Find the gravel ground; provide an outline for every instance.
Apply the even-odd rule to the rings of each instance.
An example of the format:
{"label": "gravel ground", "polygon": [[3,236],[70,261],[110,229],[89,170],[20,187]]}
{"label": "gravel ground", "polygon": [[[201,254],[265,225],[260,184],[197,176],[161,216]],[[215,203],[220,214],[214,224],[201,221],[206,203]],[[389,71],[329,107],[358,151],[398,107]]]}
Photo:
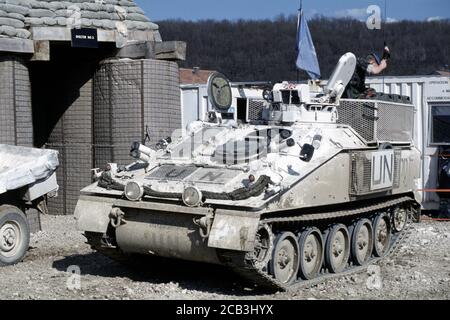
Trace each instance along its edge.
{"label": "gravel ground", "polygon": [[[301,300],[334,299],[450,299],[450,222],[424,222],[414,225],[410,237],[400,247],[397,254],[382,262],[377,266],[371,266],[369,272],[332,280],[308,289],[268,295],[245,287],[239,277],[223,267],[177,261],[161,261],[148,266],[145,271],[132,271],[91,250],[80,232],[76,231],[74,217],[65,217],[43,216],[43,231],[32,237],[31,249],[22,264],[0,269],[0,299],[121,299],[125,300],[144,299],[228,300],[263,299]],[[71,275],[73,267],[81,269],[80,289],[76,289],[78,278]]]}

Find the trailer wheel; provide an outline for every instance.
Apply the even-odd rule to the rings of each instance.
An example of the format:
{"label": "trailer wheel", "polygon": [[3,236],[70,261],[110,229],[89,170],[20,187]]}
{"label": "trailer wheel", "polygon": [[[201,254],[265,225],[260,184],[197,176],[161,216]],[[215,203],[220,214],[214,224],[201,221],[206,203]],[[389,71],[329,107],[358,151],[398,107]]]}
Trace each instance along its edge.
{"label": "trailer wheel", "polygon": [[23,212],[16,207],[7,205],[0,206],[0,266],[6,266],[15,264],[21,261],[25,255],[29,247],[30,235],[30,230],[27,219]]}

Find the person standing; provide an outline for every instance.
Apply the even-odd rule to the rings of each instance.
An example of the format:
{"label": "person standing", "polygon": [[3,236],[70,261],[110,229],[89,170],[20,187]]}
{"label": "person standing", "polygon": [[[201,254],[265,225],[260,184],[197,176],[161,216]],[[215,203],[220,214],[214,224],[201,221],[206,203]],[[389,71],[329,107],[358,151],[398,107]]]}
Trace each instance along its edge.
{"label": "person standing", "polygon": [[390,58],[390,49],[386,46],[385,46],[383,55],[381,59],[379,57],[376,53],[371,53],[365,58],[358,58],[356,67],[353,76],[351,80],[347,86],[344,93],[343,98],[354,99],[362,99],[369,98],[373,97],[376,93],[373,89],[367,87],[365,82],[368,75],[377,75],[383,72],[388,66],[388,61]]}

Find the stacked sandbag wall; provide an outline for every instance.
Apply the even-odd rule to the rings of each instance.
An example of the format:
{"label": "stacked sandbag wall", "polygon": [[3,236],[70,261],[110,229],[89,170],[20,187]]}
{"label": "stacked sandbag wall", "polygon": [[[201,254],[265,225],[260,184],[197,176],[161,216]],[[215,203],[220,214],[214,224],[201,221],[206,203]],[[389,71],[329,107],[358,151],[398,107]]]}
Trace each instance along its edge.
{"label": "stacked sandbag wall", "polygon": [[12,38],[17,38],[26,39],[30,38],[31,32],[25,28],[27,28],[27,24],[26,17],[28,14],[31,7],[30,2],[32,1],[8,0],[2,0],[0,3],[0,36]]}

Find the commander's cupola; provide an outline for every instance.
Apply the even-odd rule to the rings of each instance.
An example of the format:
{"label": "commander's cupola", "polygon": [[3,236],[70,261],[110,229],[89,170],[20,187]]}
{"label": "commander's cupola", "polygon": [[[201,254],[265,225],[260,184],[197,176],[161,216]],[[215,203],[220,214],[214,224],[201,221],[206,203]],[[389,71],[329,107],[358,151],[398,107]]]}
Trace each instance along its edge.
{"label": "commander's cupola", "polygon": [[286,82],[276,84],[271,91],[264,91],[264,99],[268,102],[263,112],[263,120],[272,123],[289,124],[303,122],[334,123],[338,120],[337,107],[341,98],[345,88],[351,79],[356,66],[356,57],[351,53],[346,53],[339,61],[330,79],[326,85],[322,86],[315,81],[311,81],[307,84],[298,84]]}

